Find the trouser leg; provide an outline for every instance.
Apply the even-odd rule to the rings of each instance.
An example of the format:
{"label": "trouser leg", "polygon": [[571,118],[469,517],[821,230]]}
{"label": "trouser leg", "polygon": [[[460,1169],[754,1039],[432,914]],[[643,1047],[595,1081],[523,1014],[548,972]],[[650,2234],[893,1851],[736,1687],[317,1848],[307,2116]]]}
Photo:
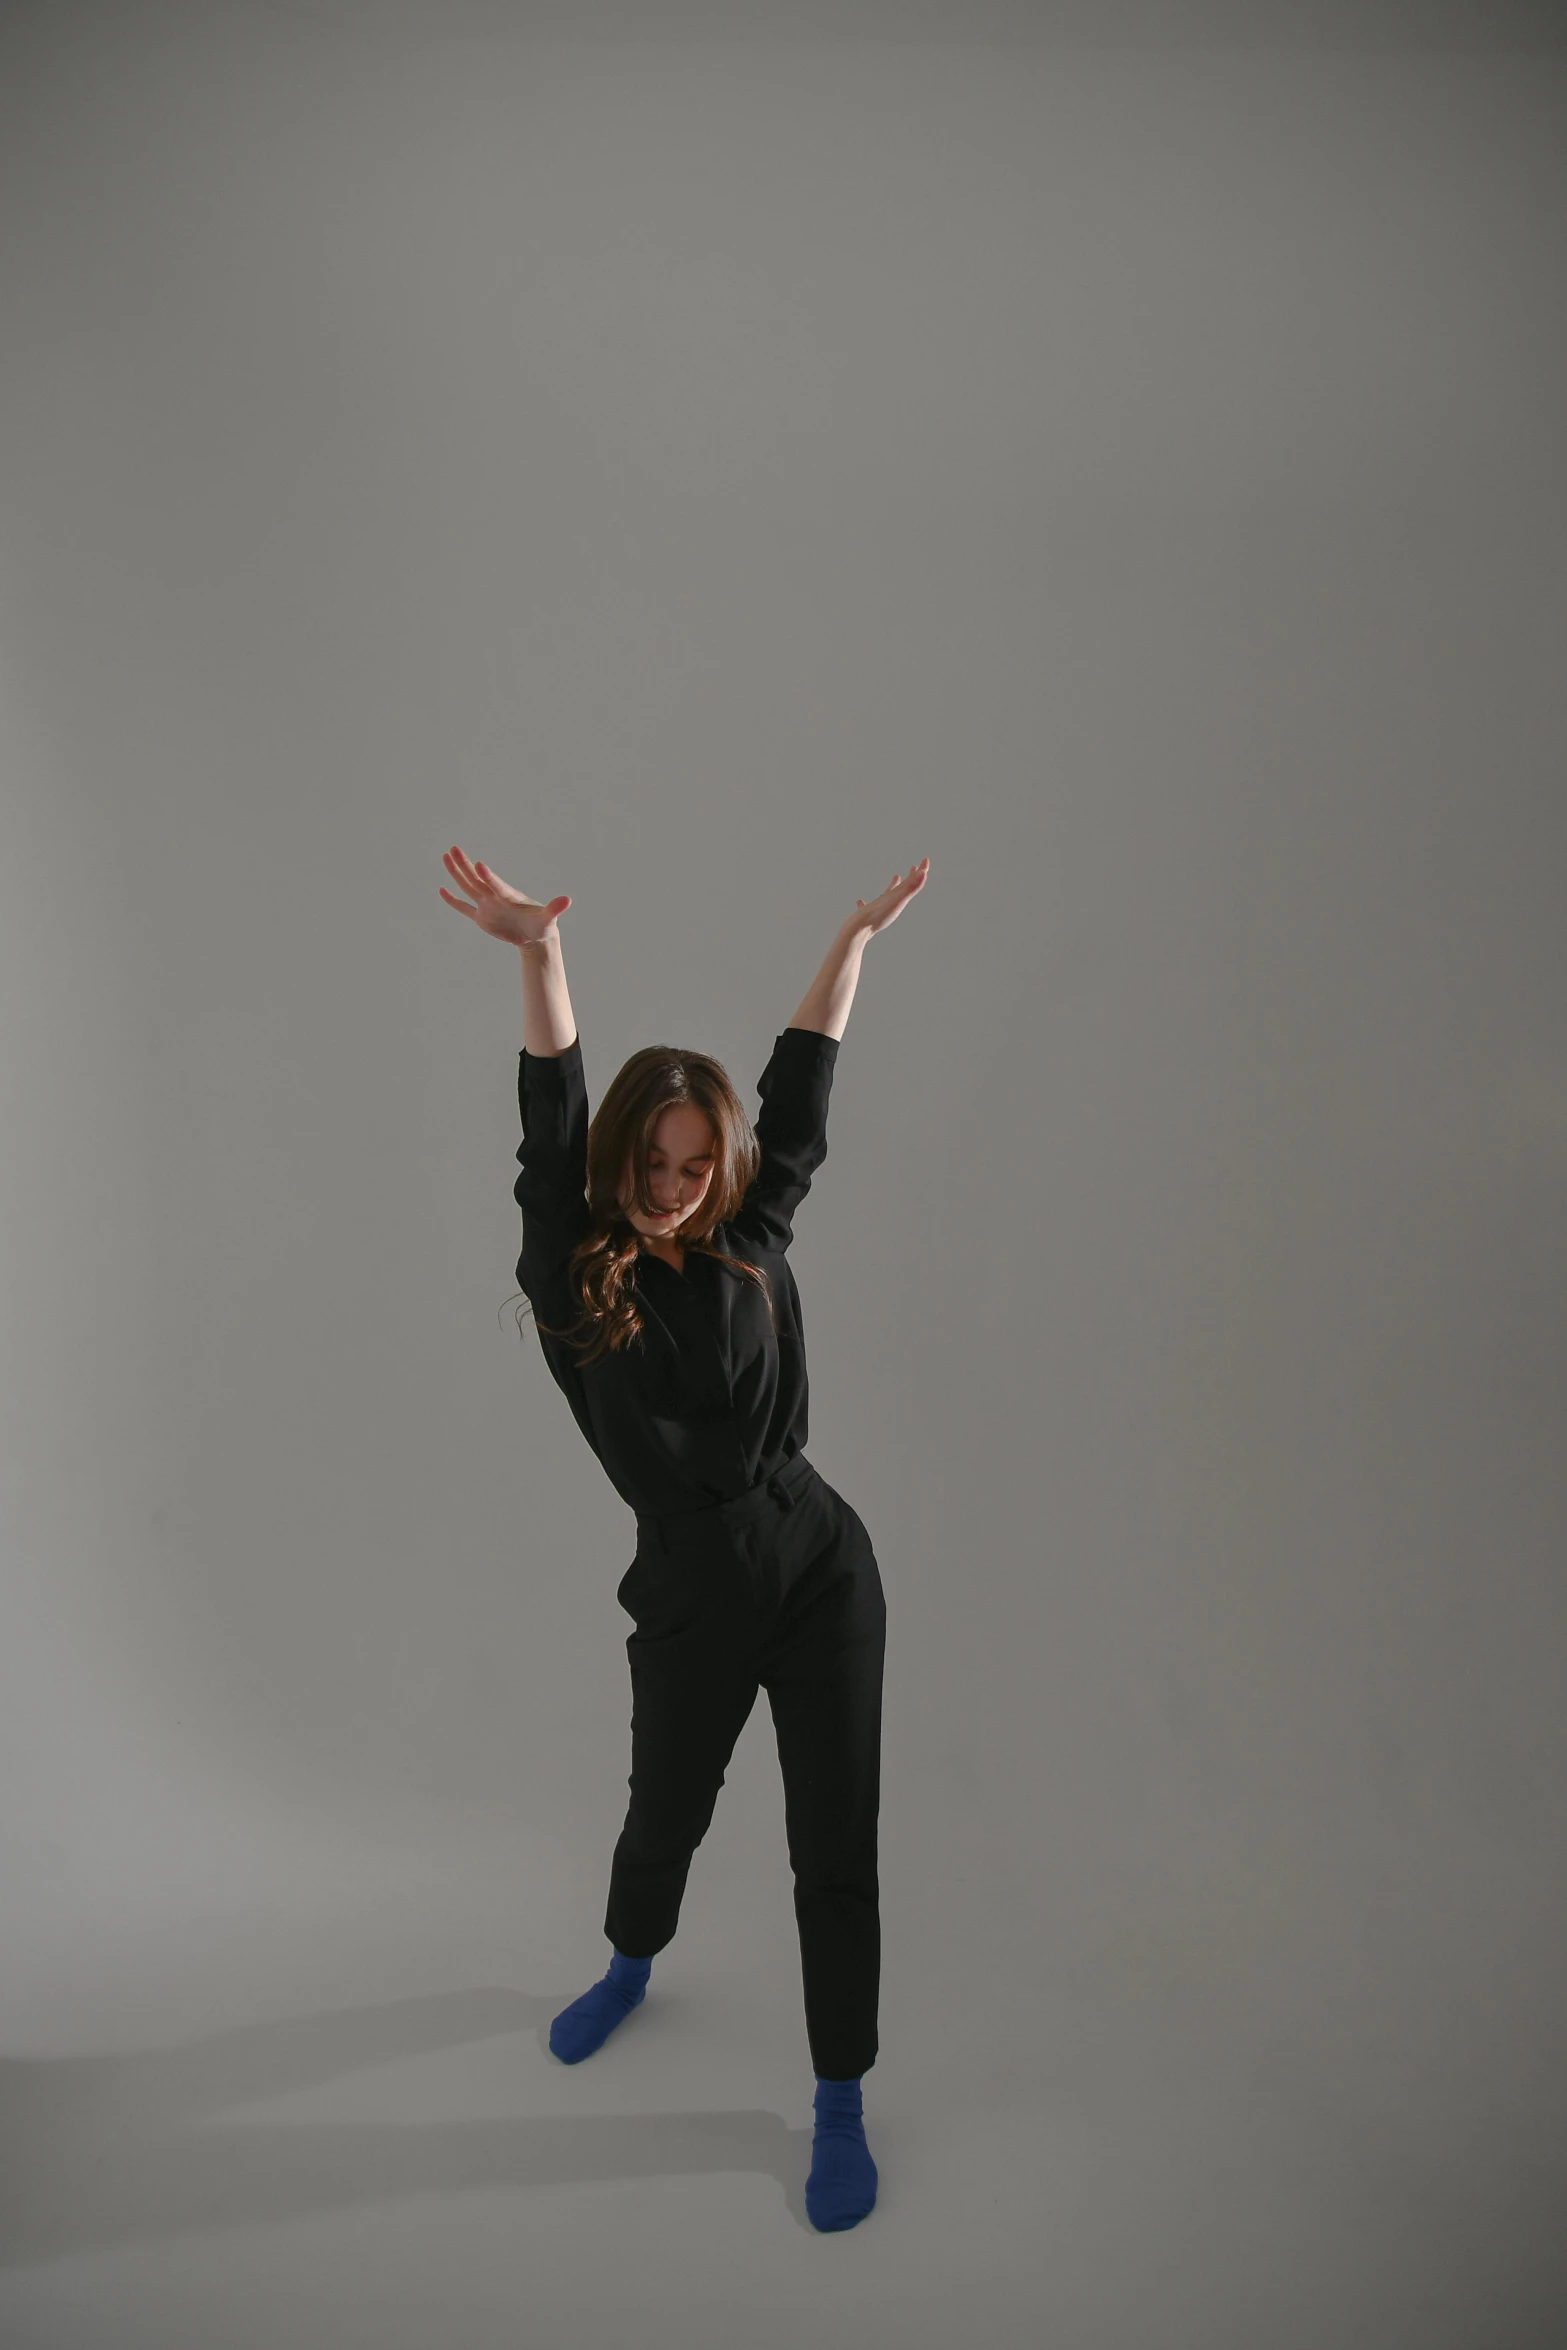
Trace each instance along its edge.
{"label": "trouser leg", "polygon": [[654,1956],[674,1938],[692,1855],[707,1831],[736,1741],[752,1709],[758,1689],[756,1674],[724,1655],[722,1645],[689,1631],[644,1642],[635,1634],[627,1643],[633,1695],[630,1800],[612,1861],[604,1931],[615,1947],[630,1956]]}
{"label": "trouser leg", "polygon": [[885,1601],[874,1557],[857,1519],[832,1574],[804,1607],[789,1646],[765,1671],[783,1779],[808,2036],[816,2075],[833,2080],[857,2078],[872,2067],[877,2053],[880,1950],[878,1830]]}

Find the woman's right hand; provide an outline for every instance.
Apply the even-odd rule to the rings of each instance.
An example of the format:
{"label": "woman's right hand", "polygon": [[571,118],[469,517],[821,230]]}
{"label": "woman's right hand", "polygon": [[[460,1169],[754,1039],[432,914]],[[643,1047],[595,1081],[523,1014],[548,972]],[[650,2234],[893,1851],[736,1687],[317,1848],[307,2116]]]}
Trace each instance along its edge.
{"label": "woman's right hand", "polygon": [[472,919],[485,933],[524,949],[537,948],[557,935],[558,916],[572,904],[569,895],[560,895],[545,904],[532,900],[502,880],[481,862],[471,863],[456,845],[444,853],[443,862],[452,875],[476,900],[472,905],[441,887],[440,894],[447,904]]}

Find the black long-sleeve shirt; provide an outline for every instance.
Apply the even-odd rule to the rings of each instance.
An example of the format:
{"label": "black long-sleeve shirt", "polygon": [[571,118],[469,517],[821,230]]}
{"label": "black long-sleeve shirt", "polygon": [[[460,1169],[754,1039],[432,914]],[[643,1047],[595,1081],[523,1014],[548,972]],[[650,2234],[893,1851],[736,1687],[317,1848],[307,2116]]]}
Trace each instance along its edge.
{"label": "black long-sleeve shirt", "polygon": [[[582,1366],[570,1341],[537,1333],[547,1365],[615,1488],[638,1514],[679,1514],[737,1496],[771,1476],[807,1442],[808,1382],[799,1296],[787,1258],[795,1213],[826,1153],[826,1116],[839,1040],[814,1030],[791,1027],[780,1033],[758,1084],[760,1167],[735,1215],[712,1234],[713,1245],[758,1264],[773,1284],[778,1330],[758,1284],[699,1250],[687,1252],[684,1272],[650,1252],[639,1250],[634,1273],[646,1338]],[[560,1056],[519,1055],[520,1175],[513,1190],[524,1219],[517,1281],[543,1319],[561,1329],[575,1322],[582,1307],[566,1276],[570,1250],[587,1229],[586,1165],[589,1112],[579,1036]]]}

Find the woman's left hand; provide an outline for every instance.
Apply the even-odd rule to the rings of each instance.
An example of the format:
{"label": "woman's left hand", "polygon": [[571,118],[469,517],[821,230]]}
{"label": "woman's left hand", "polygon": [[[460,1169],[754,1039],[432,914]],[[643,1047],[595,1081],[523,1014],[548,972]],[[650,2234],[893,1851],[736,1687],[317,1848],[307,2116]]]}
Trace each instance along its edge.
{"label": "woman's left hand", "polygon": [[857,900],[857,911],[848,926],[866,934],[875,934],[895,920],[909,901],[922,889],[928,876],[930,861],[928,855],[905,875],[895,873],[892,881],[879,897],[871,901]]}

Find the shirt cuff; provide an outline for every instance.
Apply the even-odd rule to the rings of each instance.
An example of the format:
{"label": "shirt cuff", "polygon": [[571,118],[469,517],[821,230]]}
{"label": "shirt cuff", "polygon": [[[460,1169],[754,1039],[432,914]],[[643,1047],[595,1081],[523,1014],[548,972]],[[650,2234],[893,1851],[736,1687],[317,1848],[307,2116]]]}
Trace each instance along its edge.
{"label": "shirt cuff", "polygon": [[525,1046],[519,1050],[519,1067],[525,1059],[535,1071],[558,1067],[570,1060],[572,1056],[580,1053],[580,1032],[563,1051],[557,1054],[534,1054],[529,1052]]}

